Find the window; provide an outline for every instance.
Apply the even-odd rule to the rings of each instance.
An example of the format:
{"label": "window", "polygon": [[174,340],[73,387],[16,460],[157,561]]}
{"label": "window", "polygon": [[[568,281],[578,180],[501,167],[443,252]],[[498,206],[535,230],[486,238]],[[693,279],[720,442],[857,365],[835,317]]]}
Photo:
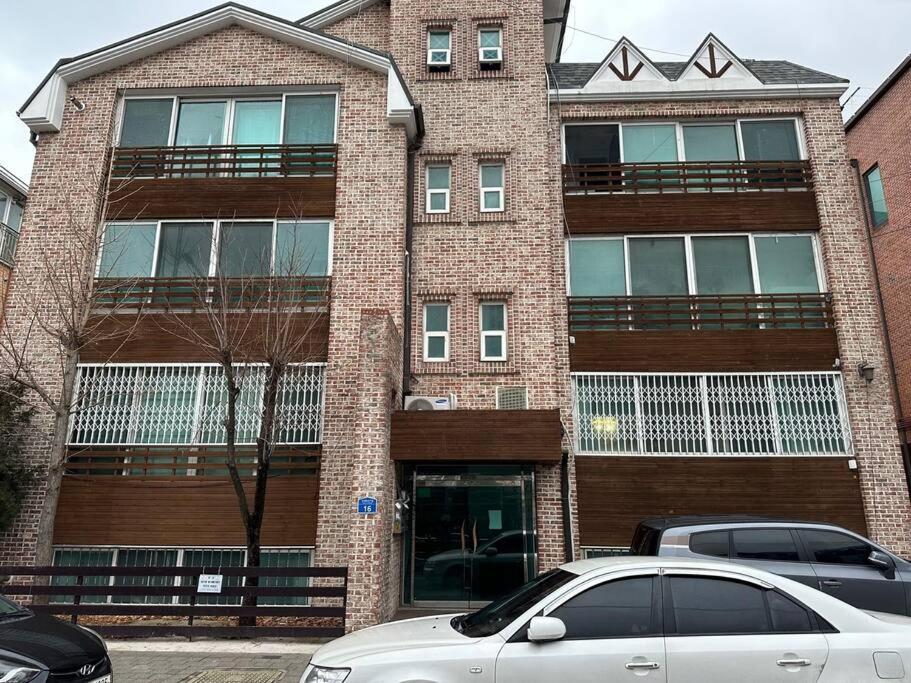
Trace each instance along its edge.
{"label": "window", "polygon": [[[154,147],[192,145],[206,146],[228,144],[242,145],[299,144],[332,144],[335,140],[337,98],[335,94],[291,94],[252,98],[232,97],[212,99],[171,97],[159,98],[127,98],[124,102],[119,141],[121,147]],[[255,169],[258,163],[249,162],[250,169]]]}
{"label": "window", "polygon": [[445,165],[428,165],[426,171],[426,182],[427,186],[426,201],[426,213],[449,213],[450,209],[451,165]]}
{"label": "window", "polygon": [[800,529],[799,533],[810,556],[812,562],[845,565],[867,565],[869,556],[872,549],[868,544],[856,538],[838,532],[821,530]]}
{"label": "window", "polygon": [[772,630],[778,633],[791,633],[812,632],[815,628],[809,612],[801,606],[776,591],[766,591],[765,595],[768,604]]}
{"label": "window", "polygon": [[712,557],[725,558],[729,557],[729,533],[725,530],[720,531],[714,531],[700,532],[692,534],[690,538],[689,545],[690,550],[695,553]]}
{"label": "window", "polygon": [[428,32],[428,41],[427,64],[431,71],[448,71],[451,65],[451,30],[432,30]]}
{"label": "window", "polygon": [[568,125],[564,127],[565,153],[565,160],[567,164],[577,165],[594,164],[612,164],[621,162],[620,145],[620,126],[616,124],[587,124],[585,125]]}
{"label": "window", "polygon": [[733,557],[739,559],[774,561],[800,561],[797,547],[789,529],[736,529],[732,531]]}
{"label": "window", "polygon": [[628,182],[632,181],[642,185],[672,184],[680,182],[675,177],[679,172],[673,169],[664,170],[651,167],[650,164],[678,162],[677,129],[676,124],[636,124],[638,125],[623,125],[623,163],[638,163],[644,166],[624,172],[624,180]]}
{"label": "window", "polygon": [[844,390],[839,372],[814,373],[715,373],[706,375],[684,374],[575,373],[573,377],[577,451],[584,454],[622,454],[629,453],[679,455],[704,453],[731,455],[831,455],[851,453],[851,438],[844,406]]}
{"label": "window", "polygon": [[496,70],[500,68],[503,60],[502,47],[502,29],[495,27],[488,27],[484,28],[480,28],[478,34],[478,46],[479,62],[482,70]]}
{"label": "window", "polygon": [[21,224],[21,219],[23,208],[15,199],[0,192],[0,224],[4,224],[15,232],[19,232]]}
{"label": "window", "polygon": [[480,308],[481,346],[481,361],[505,361],[507,357],[507,335],[506,304],[501,302],[495,303],[481,303]]}
{"label": "window", "polygon": [[605,557],[612,557],[627,556],[631,554],[631,551],[629,547],[590,547],[586,548],[582,548],[583,559],[593,559]]}
{"label": "window", "polygon": [[[220,274],[231,277],[274,275],[280,277],[306,276],[323,277],[330,274],[332,226],[328,221],[254,221],[220,221],[111,223],[106,226],[97,276],[116,278],[194,278]],[[218,247],[213,260],[213,241]]]}
{"label": "window", "polygon": [[504,212],[504,184],[505,168],[503,163],[485,163],[480,165],[480,211],[485,212]]}
{"label": "window", "polygon": [[801,158],[800,147],[795,119],[785,120],[762,120],[740,121],[741,136],[743,141],[743,152],[744,160],[751,161],[795,161]]}
{"label": "window", "polygon": [[724,635],[766,633],[770,630],[766,609],[763,590],[755,586],[731,580],[686,576],[670,576],[668,580],[677,635]]}
{"label": "window", "polygon": [[444,362],[449,360],[450,339],[449,335],[450,315],[450,305],[446,303],[424,304],[424,361],[431,362]]}
{"label": "window", "polygon": [[864,181],[868,207],[873,225],[878,227],[887,222],[888,218],[888,213],[880,167],[876,165],[864,174]]}
{"label": "window", "polygon": [[822,291],[821,277],[817,265],[815,236],[808,234],[730,234],[721,236],[636,236],[601,238],[572,238],[568,240],[569,296],[589,297],[747,294],[782,294],[815,293]]}
{"label": "window", "polygon": [[645,576],[615,580],[599,585],[571,598],[546,616],[562,619],[566,627],[565,640],[635,637],[646,637],[660,634],[657,610],[655,606],[655,577]]}

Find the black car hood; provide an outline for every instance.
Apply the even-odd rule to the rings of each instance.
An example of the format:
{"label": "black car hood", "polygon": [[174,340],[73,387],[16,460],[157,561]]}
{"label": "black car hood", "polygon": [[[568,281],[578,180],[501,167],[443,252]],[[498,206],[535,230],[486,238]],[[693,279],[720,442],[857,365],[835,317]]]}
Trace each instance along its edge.
{"label": "black car hood", "polygon": [[29,614],[28,616],[0,619],[0,657],[7,653],[14,657],[30,660],[49,670],[71,670],[90,662],[96,662],[105,656],[104,646],[91,634],[79,628],[47,615]]}

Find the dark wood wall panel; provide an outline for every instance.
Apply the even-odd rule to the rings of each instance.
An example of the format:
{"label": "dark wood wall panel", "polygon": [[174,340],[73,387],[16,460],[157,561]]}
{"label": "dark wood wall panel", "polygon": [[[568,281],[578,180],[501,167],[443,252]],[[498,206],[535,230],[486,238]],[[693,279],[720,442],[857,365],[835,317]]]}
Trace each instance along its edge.
{"label": "dark wood wall panel", "polygon": [[563,195],[568,235],[621,233],[628,234],[667,231],[702,232],[732,230],[769,231],[794,230],[819,230],[820,226],[814,191],[800,192],[625,194]]}
{"label": "dark wood wall panel", "polygon": [[[211,327],[202,313],[168,314],[150,313],[139,317],[129,314],[111,315],[90,324],[97,332],[92,335],[95,341],[87,345],[80,354],[80,362],[211,362],[212,358],[202,344],[191,338],[184,324],[175,319],[177,314],[199,334],[207,338],[213,337]],[[308,337],[301,347],[297,362],[320,362],[327,360],[329,319],[327,314],[319,314],[317,321],[312,321],[309,314],[302,314],[294,320],[292,335]],[[246,329],[251,351],[251,360],[257,360],[255,351],[263,347],[256,342],[267,316],[261,314],[263,322],[248,319],[251,314],[238,314],[242,315],[234,329]]]}
{"label": "dark wood wall panel", "polygon": [[581,331],[572,333],[576,343],[570,345],[571,371],[616,372],[739,372],[832,370],[838,357],[837,337],[834,329],[776,329],[772,330],[717,330],[607,331]]}
{"label": "dark wood wall panel", "polygon": [[392,417],[390,454],[393,460],[518,461],[559,462],[562,456],[561,444],[562,430],[559,410],[463,410],[441,411],[396,411]]}
{"label": "dark wood wall panel", "polygon": [[838,524],[863,534],[866,527],[857,472],[850,470],[846,457],[774,457],[730,458],[578,456],[575,461],[581,544],[589,546],[627,546],[638,522],[649,517],[685,514],[747,514],[823,521]]}
{"label": "dark wood wall panel", "polygon": [[107,216],[108,220],[131,220],[139,218],[175,219],[208,218],[329,218],[335,215],[336,180],[334,176],[313,177],[136,179],[131,181],[118,181],[111,194]]}
{"label": "dark wood wall panel", "polygon": [[[201,480],[197,478],[178,480],[132,477],[91,477],[65,476],[61,491],[54,535],[54,544],[95,545],[206,545],[210,546],[245,545],[244,530],[232,485],[228,479]],[[275,477],[269,481],[262,543],[268,545],[315,545],[318,498],[318,475],[296,477]],[[247,486],[252,495],[252,481]]]}

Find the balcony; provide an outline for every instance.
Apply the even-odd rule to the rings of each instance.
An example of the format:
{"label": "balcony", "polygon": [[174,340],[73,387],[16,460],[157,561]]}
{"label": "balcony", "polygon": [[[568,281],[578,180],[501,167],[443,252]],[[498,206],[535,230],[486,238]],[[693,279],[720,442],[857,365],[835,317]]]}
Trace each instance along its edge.
{"label": "balcony", "polygon": [[213,312],[226,311],[225,324],[231,326],[240,337],[238,343],[250,342],[248,350],[255,355],[263,350],[256,343],[269,327],[290,325],[289,335],[307,338],[300,346],[298,361],[324,361],[328,354],[329,312],[331,293],[331,277],[247,277],[243,278],[96,278],[94,333],[92,339],[80,353],[80,359],[86,363],[124,362],[206,362],[212,359],[199,341],[216,334],[209,316]]}
{"label": "balcony", "polygon": [[564,164],[562,168],[564,199],[568,234],[663,231],[774,230],[819,230],[819,224],[810,161],[726,161],[715,162],[618,163],[602,164]]}
{"label": "balcony", "polygon": [[271,145],[170,146],[166,147],[115,147],[111,152],[108,219],[129,220],[140,218],[197,218],[201,216],[228,216],[234,218],[253,218],[267,216],[281,218],[329,218],[334,216],[337,163],[337,145]]}
{"label": "balcony", "polygon": [[12,268],[15,262],[15,255],[19,237],[19,232],[10,227],[4,223],[0,223],[0,263]]}
{"label": "balcony", "polygon": [[572,297],[568,298],[568,324],[573,343],[569,346],[572,371],[631,372],[672,372],[830,370],[837,365],[838,351],[831,294],[810,294]]}

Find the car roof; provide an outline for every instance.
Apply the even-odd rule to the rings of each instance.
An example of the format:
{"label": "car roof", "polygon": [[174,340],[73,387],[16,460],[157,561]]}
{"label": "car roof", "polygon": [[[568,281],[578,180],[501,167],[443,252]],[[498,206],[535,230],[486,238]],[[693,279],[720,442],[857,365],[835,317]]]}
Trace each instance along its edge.
{"label": "car roof", "polygon": [[643,520],[639,525],[657,530],[663,530],[676,527],[703,525],[728,524],[760,523],[791,524],[825,526],[838,526],[825,522],[770,517],[764,516],[738,515],[675,515],[677,516],[657,517]]}
{"label": "car roof", "polygon": [[594,558],[575,561],[561,565],[560,569],[579,575],[595,572],[606,573],[630,569],[673,568],[713,570],[746,574],[755,578],[764,580],[769,576],[766,572],[749,567],[715,560],[705,560],[693,558],[677,558],[650,556],[616,556],[612,557]]}

